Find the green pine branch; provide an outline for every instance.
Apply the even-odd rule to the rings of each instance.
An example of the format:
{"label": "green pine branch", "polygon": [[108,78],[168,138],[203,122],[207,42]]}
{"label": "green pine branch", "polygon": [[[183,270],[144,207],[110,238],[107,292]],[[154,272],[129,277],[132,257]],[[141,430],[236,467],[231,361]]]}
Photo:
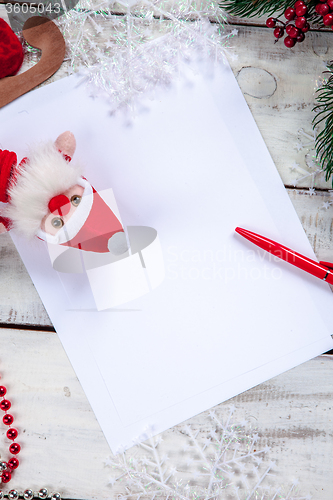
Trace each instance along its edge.
{"label": "green pine branch", "polygon": [[316,138],[315,146],[317,155],[317,159],[321,166],[326,172],[326,182],[333,176],[333,60],[327,66],[328,71],[324,72],[329,75],[326,81],[316,92],[316,100],[318,104],[312,110],[317,113],[313,121],[313,127],[314,129],[319,126],[323,128]]}
{"label": "green pine branch", "polygon": [[271,15],[269,14],[284,12],[285,9],[291,6],[292,0],[234,0],[222,0],[220,3],[221,8],[235,16],[246,17],[252,17],[256,15],[260,16],[263,15]]}
{"label": "green pine branch", "polygon": [[[281,15],[289,7],[293,7],[296,0],[220,0],[220,7],[229,13],[235,16],[246,17],[250,17],[267,15],[268,16],[274,14],[277,16]],[[309,15],[314,16],[314,20],[317,22],[320,18],[315,12],[314,10],[317,0],[312,0],[308,1],[304,0],[307,5]]]}

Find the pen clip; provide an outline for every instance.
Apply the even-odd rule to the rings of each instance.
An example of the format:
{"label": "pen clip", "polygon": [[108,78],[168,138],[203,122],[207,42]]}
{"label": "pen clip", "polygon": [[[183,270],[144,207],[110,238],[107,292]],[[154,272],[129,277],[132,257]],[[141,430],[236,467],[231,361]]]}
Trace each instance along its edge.
{"label": "pen clip", "polygon": [[319,263],[327,268],[327,269],[332,270],[333,270],[333,263],[321,261]]}

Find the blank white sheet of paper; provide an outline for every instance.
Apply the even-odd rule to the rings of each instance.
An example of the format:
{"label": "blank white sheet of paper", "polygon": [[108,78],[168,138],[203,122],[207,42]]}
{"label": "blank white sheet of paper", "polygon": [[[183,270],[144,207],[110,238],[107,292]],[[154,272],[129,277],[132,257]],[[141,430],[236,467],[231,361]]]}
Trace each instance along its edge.
{"label": "blank white sheet of paper", "polygon": [[[198,75],[176,85],[140,107],[136,117],[126,119],[123,114],[110,115],[104,100],[90,97],[88,90],[73,76],[24,96],[0,111],[0,148],[16,151],[20,160],[27,152],[27,145],[41,140],[54,139],[65,130],[72,130],[78,143],[74,158],[86,164],[86,177],[97,190],[112,188],[124,226],[152,227],[157,231],[163,254],[165,275],[150,275],[150,282],[158,284],[140,297],[114,308],[98,312],[94,304],[87,275],[62,275],[52,268],[45,243],[37,241],[29,244],[13,233],[13,238],[113,451],[130,446],[140,438],[160,432],[331,348],[332,320],[327,313],[333,305],[333,298],[328,285],[256,248],[234,232],[236,225],[262,234],[312,258],[314,254],[230,68],[226,66],[217,70],[214,78],[207,79]],[[100,273],[93,273],[102,294],[112,293],[112,284]]]}

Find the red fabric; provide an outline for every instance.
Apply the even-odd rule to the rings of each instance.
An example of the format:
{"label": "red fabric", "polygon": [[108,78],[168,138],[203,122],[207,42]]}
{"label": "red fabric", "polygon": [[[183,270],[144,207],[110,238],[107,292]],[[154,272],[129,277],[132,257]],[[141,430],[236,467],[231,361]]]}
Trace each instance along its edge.
{"label": "red fabric", "polygon": [[108,240],[117,232],[124,232],[121,224],[108,205],[103,200],[94,188],[93,190],[93,203],[91,211],[85,223],[76,236],[71,240],[63,245],[81,249],[87,251],[91,251],[101,253],[109,252],[108,245]]}
{"label": "red fabric", "polygon": [[11,228],[11,223],[9,219],[5,218],[4,218],[0,216],[0,223],[2,223],[5,227],[8,232]]}
{"label": "red fabric", "polygon": [[9,183],[11,179],[12,169],[17,163],[17,157],[15,153],[4,150],[5,151],[0,150],[0,201],[5,203],[8,202],[8,197],[7,190],[9,186]]}
{"label": "red fabric", "polygon": [[8,24],[4,20],[0,18],[0,78],[3,78],[7,76],[11,76],[16,74],[20,68],[22,64],[24,55],[22,46],[19,40]]}

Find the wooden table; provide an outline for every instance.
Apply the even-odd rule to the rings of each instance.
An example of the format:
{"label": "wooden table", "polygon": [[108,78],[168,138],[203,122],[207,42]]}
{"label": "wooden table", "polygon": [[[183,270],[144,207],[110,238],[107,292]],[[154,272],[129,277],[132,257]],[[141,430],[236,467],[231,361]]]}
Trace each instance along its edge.
{"label": "wooden table", "polygon": [[[51,491],[59,491],[63,498],[83,499],[112,498],[125,493],[122,483],[108,484],[112,469],[105,465],[110,450],[36,291],[8,234],[0,236],[0,370],[11,399],[22,446],[21,466],[9,486],[22,491],[28,487],[37,490],[45,486]],[[311,243],[319,260],[333,260],[332,226],[333,200],[330,183],[325,183],[322,176],[316,178],[314,195],[309,190],[312,184],[311,170],[304,159],[308,149],[297,150],[299,141],[310,142],[299,130],[311,135],[312,108],[314,103],[314,90],[324,68],[324,62],[333,58],[333,32],[310,32],[303,43],[290,51],[281,43],[274,44],[272,30],[265,28],[262,18],[250,22],[233,18],[229,30],[237,26],[238,36],[231,41],[238,59],[230,62],[242,90]],[[237,408],[232,418],[238,421],[246,419],[259,435],[257,448],[271,447],[269,459],[275,461],[275,484],[287,488],[297,477],[304,496],[311,493],[316,500],[332,500],[333,466],[332,388],[333,362],[332,355],[323,355],[219,405],[217,412],[228,417],[230,404]],[[178,426],[163,433],[163,447],[174,466],[180,468],[183,455],[182,428]],[[203,434],[207,431],[207,412],[189,422]],[[184,481],[188,481],[194,471],[189,464],[183,471]],[[51,81],[65,76],[67,68],[65,63]],[[0,449],[6,447],[3,427]],[[0,6],[0,15],[6,19],[5,8]],[[25,65],[34,63],[33,55]],[[300,316],[310,312],[301,310]]]}

